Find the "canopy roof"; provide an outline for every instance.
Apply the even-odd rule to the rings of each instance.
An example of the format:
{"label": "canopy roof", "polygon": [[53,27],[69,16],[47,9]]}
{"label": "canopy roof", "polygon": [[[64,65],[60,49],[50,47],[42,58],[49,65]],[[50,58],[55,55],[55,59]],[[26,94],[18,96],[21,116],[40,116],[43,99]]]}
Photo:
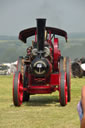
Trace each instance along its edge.
{"label": "canopy roof", "polygon": [[[35,33],[37,29],[36,27],[32,27],[34,28],[29,28],[21,31],[19,34],[19,39],[25,43],[26,43],[26,40],[27,38],[32,36],[36,34]],[[50,31],[52,35],[53,34],[61,36],[65,38],[67,42],[67,32],[66,32],[63,30],[57,28],[49,27],[45,27],[45,31],[46,29],[48,34]]]}

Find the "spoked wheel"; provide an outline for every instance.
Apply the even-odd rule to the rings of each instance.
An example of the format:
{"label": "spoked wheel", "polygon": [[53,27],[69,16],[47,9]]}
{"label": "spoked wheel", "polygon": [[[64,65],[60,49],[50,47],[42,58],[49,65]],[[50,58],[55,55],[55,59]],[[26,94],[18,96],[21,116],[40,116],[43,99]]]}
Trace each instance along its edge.
{"label": "spoked wheel", "polygon": [[67,83],[66,76],[66,72],[62,71],[60,73],[60,79],[59,92],[60,102],[61,106],[65,106],[66,105],[68,100],[67,91]]}
{"label": "spoked wheel", "polygon": [[[24,79],[23,84],[24,88],[27,88],[28,84],[28,76],[26,71],[26,67],[25,66],[24,75]],[[28,92],[26,91],[24,91],[23,94],[23,102],[29,101],[30,96]]]}
{"label": "spoked wheel", "polygon": [[68,98],[68,102],[70,102],[71,98],[71,66],[69,57],[64,57],[60,58],[60,73],[62,71],[66,72],[67,86]]}
{"label": "spoked wheel", "polygon": [[68,102],[70,102],[71,98],[71,65],[69,57],[66,57],[66,67],[67,79],[67,85],[68,97]]}
{"label": "spoked wheel", "polygon": [[22,77],[21,73],[17,71],[14,75],[13,82],[13,101],[15,106],[20,106],[22,104],[23,100],[23,86]]}

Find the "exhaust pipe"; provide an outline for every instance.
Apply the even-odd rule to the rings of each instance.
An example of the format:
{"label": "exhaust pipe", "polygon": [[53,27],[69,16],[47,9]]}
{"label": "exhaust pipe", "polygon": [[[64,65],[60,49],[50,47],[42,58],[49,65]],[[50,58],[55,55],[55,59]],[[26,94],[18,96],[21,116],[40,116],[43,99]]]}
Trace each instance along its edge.
{"label": "exhaust pipe", "polygon": [[44,51],[44,43],[45,29],[46,19],[37,19],[37,45],[38,53],[40,53]]}

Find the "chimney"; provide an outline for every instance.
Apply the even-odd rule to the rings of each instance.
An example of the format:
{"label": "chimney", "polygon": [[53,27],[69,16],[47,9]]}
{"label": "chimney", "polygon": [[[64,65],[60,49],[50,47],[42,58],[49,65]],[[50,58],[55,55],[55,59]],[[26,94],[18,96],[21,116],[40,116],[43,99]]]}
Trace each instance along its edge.
{"label": "chimney", "polygon": [[44,51],[44,41],[45,29],[46,19],[37,19],[37,44],[38,52],[43,51]]}

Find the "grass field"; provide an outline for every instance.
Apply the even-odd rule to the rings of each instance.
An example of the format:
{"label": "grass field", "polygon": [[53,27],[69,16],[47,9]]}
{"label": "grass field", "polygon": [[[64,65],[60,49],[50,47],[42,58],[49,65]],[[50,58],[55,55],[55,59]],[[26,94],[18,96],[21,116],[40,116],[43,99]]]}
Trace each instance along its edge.
{"label": "grass field", "polygon": [[84,84],[85,86],[85,78],[80,79],[78,78],[74,79],[73,77],[71,80],[71,102],[66,105],[68,106],[62,107],[61,107],[58,101],[58,92],[52,93],[53,94],[41,95],[35,95],[31,96],[30,100],[28,103],[24,103],[21,107],[16,107],[13,105],[12,98],[12,83],[13,77],[11,76],[0,76],[0,128],[78,128],[80,127],[79,116],[78,118],[77,108],[77,104],[80,99],[81,93],[81,89]]}

